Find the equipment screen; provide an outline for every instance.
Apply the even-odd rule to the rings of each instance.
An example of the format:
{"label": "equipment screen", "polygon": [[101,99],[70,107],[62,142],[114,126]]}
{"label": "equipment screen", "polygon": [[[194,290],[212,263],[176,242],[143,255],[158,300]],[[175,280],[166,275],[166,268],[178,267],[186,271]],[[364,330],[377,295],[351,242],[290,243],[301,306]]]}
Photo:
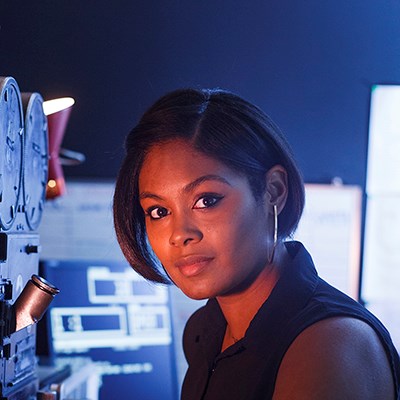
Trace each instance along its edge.
{"label": "equipment screen", "polygon": [[47,324],[51,338],[52,352],[58,357],[85,356],[93,360],[102,380],[99,399],[103,400],[127,398],[145,400],[161,399],[166,400],[177,398],[170,307],[169,292],[166,287],[149,283],[132,270],[125,261],[101,262],[100,261],[43,261],[41,266],[44,277],[60,288],[61,292],[55,297],[47,316]]}

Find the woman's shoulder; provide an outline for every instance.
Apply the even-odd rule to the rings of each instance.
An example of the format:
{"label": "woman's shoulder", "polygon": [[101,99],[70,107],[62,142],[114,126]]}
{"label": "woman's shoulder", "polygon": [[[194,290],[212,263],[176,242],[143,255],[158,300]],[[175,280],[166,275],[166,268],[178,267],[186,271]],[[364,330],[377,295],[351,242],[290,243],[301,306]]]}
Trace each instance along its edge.
{"label": "woman's shoulder", "polygon": [[350,398],[355,400],[382,399],[394,399],[394,382],[390,363],[380,338],[373,328],[365,322],[359,319],[347,317],[335,317],[322,320],[310,326],[297,336],[286,352],[279,369],[273,399],[280,400],[297,398],[297,400],[338,399]]}

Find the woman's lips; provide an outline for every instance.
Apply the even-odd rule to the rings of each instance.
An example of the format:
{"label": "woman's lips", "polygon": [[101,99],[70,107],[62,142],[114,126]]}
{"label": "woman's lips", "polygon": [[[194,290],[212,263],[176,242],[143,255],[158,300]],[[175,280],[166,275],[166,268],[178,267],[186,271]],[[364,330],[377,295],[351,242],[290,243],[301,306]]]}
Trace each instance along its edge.
{"label": "woman's lips", "polygon": [[201,273],[204,269],[213,259],[213,257],[204,256],[198,255],[187,256],[182,258],[175,262],[175,265],[185,277],[189,277],[197,275]]}

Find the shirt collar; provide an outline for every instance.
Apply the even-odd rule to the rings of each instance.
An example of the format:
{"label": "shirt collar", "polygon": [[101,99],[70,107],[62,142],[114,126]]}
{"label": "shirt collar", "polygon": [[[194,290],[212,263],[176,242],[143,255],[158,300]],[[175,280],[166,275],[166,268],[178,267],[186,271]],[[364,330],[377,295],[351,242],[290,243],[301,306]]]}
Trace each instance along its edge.
{"label": "shirt collar", "polygon": [[[240,348],[264,345],[273,346],[273,342],[279,340],[282,327],[302,309],[312,296],[318,283],[318,277],[311,256],[300,242],[292,241],[284,243],[289,254],[289,261],[283,268],[283,272],[270,295],[251,322],[244,338],[231,348],[232,352]],[[216,299],[210,299],[207,303],[207,319],[203,325],[205,329],[203,333],[204,343],[207,343],[207,353],[218,354],[221,348],[226,326],[226,321]]]}

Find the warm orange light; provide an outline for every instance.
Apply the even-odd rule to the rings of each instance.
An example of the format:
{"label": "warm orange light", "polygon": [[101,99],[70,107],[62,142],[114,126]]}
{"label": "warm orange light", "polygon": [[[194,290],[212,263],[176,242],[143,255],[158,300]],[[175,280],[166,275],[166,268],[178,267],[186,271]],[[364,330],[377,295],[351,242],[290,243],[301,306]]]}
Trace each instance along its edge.
{"label": "warm orange light", "polygon": [[51,179],[50,179],[47,184],[49,187],[50,188],[55,188],[57,184],[55,180]]}
{"label": "warm orange light", "polygon": [[66,190],[64,177],[55,180],[53,179],[49,180],[47,184],[46,191],[46,197],[48,200],[53,199],[60,196],[65,193]]}

